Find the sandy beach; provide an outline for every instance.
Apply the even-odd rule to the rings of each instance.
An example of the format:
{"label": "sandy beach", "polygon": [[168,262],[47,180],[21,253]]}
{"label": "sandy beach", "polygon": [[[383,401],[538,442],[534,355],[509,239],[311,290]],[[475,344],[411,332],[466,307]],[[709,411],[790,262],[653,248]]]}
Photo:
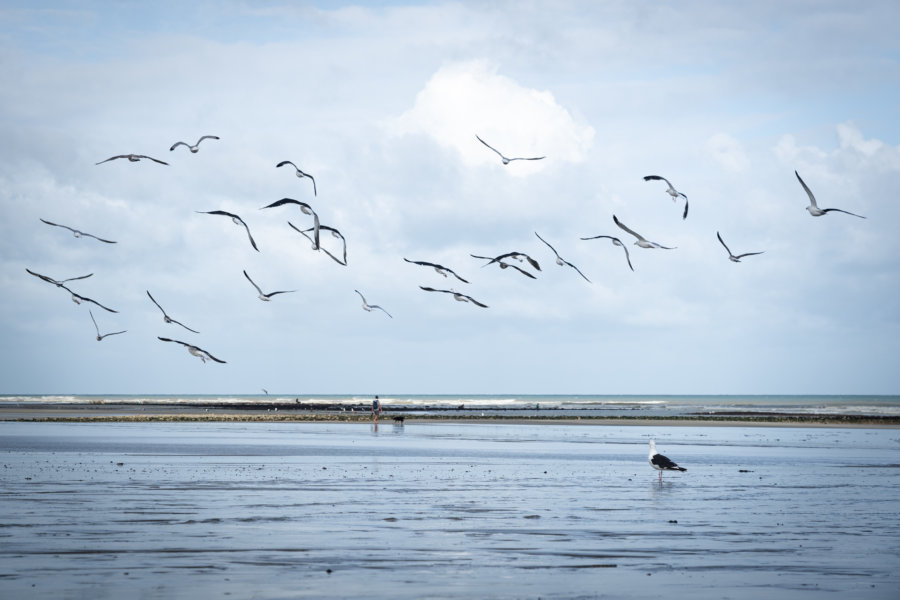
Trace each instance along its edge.
{"label": "sandy beach", "polygon": [[[708,598],[894,598],[900,586],[900,436],[893,428],[597,425],[419,422],[396,425],[388,420],[375,427],[370,423],[223,422],[0,422],[0,537],[0,597],[106,597],[403,598],[664,598],[681,597]],[[665,473],[661,486],[647,462],[648,441],[653,438],[662,452],[689,469],[685,474]]]}

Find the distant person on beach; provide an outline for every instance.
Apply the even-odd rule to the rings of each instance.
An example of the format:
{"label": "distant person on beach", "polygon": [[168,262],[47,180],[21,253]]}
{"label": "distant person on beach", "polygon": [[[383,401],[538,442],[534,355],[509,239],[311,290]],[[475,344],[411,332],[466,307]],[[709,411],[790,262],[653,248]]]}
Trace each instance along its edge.
{"label": "distant person on beach", "polygon": [[382,412],[382,408],[380,400],[378,395],[376,395],[373,401],[372,406],[372,412],[373,420],[377,425],[378,417]]}

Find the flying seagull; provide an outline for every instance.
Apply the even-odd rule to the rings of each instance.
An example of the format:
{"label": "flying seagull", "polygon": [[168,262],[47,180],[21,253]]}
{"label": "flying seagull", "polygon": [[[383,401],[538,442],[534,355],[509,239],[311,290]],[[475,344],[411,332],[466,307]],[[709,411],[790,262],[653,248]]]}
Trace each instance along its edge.
{"label": "flying seagull", "polygon": [[30,274],[39,278],[58,287],[63,287],[66,282],[77,280],[85,279],[90,277],[93,275],[92,273],[87,275],[75,277],[70,278],[59,281],[49,277],[32,271],[27,268],[26,267],[26,271]]}
{"label": "flying seagull", "polygon": [[148,289],[146,292],[148,296],[155,305],[162,311],[165,323],[169,324],[172,323],[179,325],[191,332],[200,334],[199,332],[190,328],[183,324],[169,317],[165,311],[157,301],[153,298]]}
{"label": "flying seagull", "polygon": [[628,265],[632,271],[634,271],[633,267],[630,261],[630,257],[629,252],[626,245],[618,238],[613,236],[605,235],[599,235],[597,236],[580,238],[581,240],[606,239],[610,239],[613,245],[622,247],[625,252]]}
{"label": "flying seagull", "polygon": [[661,483],[662,471],[666,470],[683,472],[688,470],[679,466],[664,455],[659,454],[656,449],[655,443],[652,439],[650,442],[649,461],[652,467],[658,471],[659,471],[659,480]]}
{"label": "flying seagull", "polygon": [[687,218],[689,206],[688,203],[688,199],[686,195],[676,190],[666,178],[655,175],[649,175],[644,177],[644,181],[659,180],[664,181],[668,187],[666,191],[672,198],[673,202],[677,201],[678,196],[685,198],[685,206],[683,215],[683,219]]}
{"label": "flying seagull", "polygon": [[[331,232],[332,236],[341,240],[343,244],[343,261],[333,255],[325,248],[321,246],[319,248],[335,261],[339,264],[346,266],[347,264],[347,249],[346,240],[342,234],[335,228],[325,225],[319,225],[320,231],[327,231]],[[288,225],[312,242],[314,238],[310,238],[307,234],[315,231],[315,227],[304,230],[301,230],[288,221]]]}
{"label": "flying seagull", "polygon": [[201,359],[201,361],[205,363],[208,359],[220,363],[225,364],[226,362],[215,357],[198,347],[188,343],[158,336],[158,339],[165,342],[172,342],[180,344],[186,347],[191,355],[195,356]]}
{"label": "flying seagull", "polygon": [[99,165],[113,160],[125,158],[131,162],[137,162],[143,159],[148,159],[160,164],[164,165],[168,165],[168,163],[154,158],[149,156],[144,155],[132,154],[125,154],[113,156],[103,161],[94,164]]}
{"label": "flying seagull", "polygon": [[73,232],[74,237],[79,238],[84,236],[93,238],[105,243],[112,244],[118,243],[117,242],[104,239],[88,233],[77,230],[71,227],[50,222],[41,218],[40,220],[46,224],[67,229]]}
{"label": "flying seagull", "polygon": [[108,336],[120,334],[126,332],[127,330],[120,331],[116,332],[112,332],[101,335],[99,329],[90,309],[89,308],[89,313],[94,324],[97,334],[96,340],[99,342],[104,338]]}
{"label": "flying seagull", "polygon": [[312,180],[314,188],[314,196],[317,196],[317,192],[315,180],[312,175],[307,174],[297,167],[295,164],[288,160],[284,160],[277,164],[276,167],[281,167],[288,164],[294,167],[298,178],[302,178],[306,177]]}
{"label": "flying seagull", "polygon": [[314,234],[313,249],[318,250],[320,246],[319,242],[320,240],[319,232],[320,224],[318,216],[309,204],[289,198],[283,198],[263,207],[259,210],[282,206],[286,204],[294,204],[298,205],[303,213],[308,215],[312,215],[314,219]]}
{"label": "flying seagull", "polygon": [[540,160],[546,157],[542,156],[540,157],[522,158],[523,157],[508,158],[500,152],[488,144],[476,134],[476,138],[483,144],[490,149],[500,156],[503,164],[506,165],[512,161],[519,160]]}
{"label": "flying seagull", "polygon": [[480,307],[488,308],[488,306],[467,295],[451,290],[436,289],[429,287],[419,286],[422,290],[430,292],[438,292],[451,294],[455,300],[462,302],[470,302]]}
{"label": "flying seagull", "polygon": [[392,315],[380,306],[378,305],[368,304],[365,298],[362,293],[357,290],[353,290],[361,297],[363,303],[362,306],[364,310],[370,312],[376,309],[380,310],[392,318]]}
{"label": "flying seagull", "polygon": [[[80,295],[74,292],[64,285],[63,282],[58,282],[48,277],[40,275],[29,270],[28,272],[44,280],[54,284],[70,293],[72,301],[76,304],[80,304],[83,302],[87,302],[92,303],[109,312],[117,313],[118,311],[109,308],[89,298]],[[74,279],[82,279],[89,276],[85,276]]]}
{"label": "flying seagull", "polygon": [[615,215],[612,216],[616,225],[628,233],[636,237],[638,239],[633,244],[643,248],[675,249],[675,247],[665,247],[655,242],[651,242],[647,240],[642,236],[627,227],[619,221]]}
{"label": "flying seagull", "polygon": [[404,258],[402,259],[409,263],[427,267],[431,267],[438,273],[446,278],[450,274],[457,278],[459,280],[464,283],[470,283],[456,273],[453,270],[438,264],[424,261],[415,261]]}
{"label": "flying seagull", "polygon": [[553,251],[556,257],[556,263],[560,266],[566,265],[571,267],[577,272],[589,283],[591,283],[589,279],[573,264],[563,259],[553,247],[536,232],[535,233],[536,236]]}
{"label": "flying seagull", "polygon": [[534,275],[519,267],[513,264],[504,262],[495,258],[470,254],[473,258],[486,260],[490,261],[483,266],[486,266],[496,262],[502,270],[503,269],[512,268],[516,270],[529,278],[536,279]]}
{"label": "flying seagull", "polygon": [[[522,262],[527,261],[534,268],[539,271],[541,270],[539,262],[524,253],[516,251],[512,251],[495,257],[491,259],[483,266],[487,266],[495,262],[499,262],[502,263],[503,259],[510,258]],[[478,258],[488,258],[486,257],[475,257]],[[501,265],[501,268],[506,268]]]}
{"label": "flying seagull", "polygon": [[754,252],[746,253],[735,256],[730,250],[723,240],[721,236],[717,230],[717,237],[720,242],[729,254],[729,259],[733,262],[740,262],[740,259],[747,256],[762,254],[765,251],[758,252]]}
{"label": "flying seagull", "polygon": [[200,214],[220,215],[230,217],[235,224],[243,226],[245,229],[252,247],[258,252],[258,248],[253,238],[247,225],[238,215],[228,212],[220,210],[216,210],[212,211],[194,211]]}
{"label": "flying seagull", "polygon": [[266,294],[262,292],[262,291],[249,276],[244,269],[243,273],[247,279],[253,286],[257,291],[259,295],[259,299],[263,301],[270,301],[271,297],[278,294],[295,292],[297,290],[283,291],[277,291]]}
{"label": "flying seagull", "polygon": [[860,218],[867,218],[845,210],[834,208],[828,208],[822,209],[818,207],[816,200],[812,192],[799,175],[795,169],[795,175],[806,192],[810,200],[810,205],[806,209],[812,216],[816,217],[825,215],[826,213],[834,211],[843,213]]}
{"label": "flying seagull", "polygon": [[204,135],[193,145],[188,144],[182,141],[177,142],[170,147],[170,151],[174,151],[176,147],[182,145],[188,148],[191,153],[197,153],[199,149],[199,145],[203,140],[208,139],[212,139],[217,140],[221,139],[217,136],[209,135]]}

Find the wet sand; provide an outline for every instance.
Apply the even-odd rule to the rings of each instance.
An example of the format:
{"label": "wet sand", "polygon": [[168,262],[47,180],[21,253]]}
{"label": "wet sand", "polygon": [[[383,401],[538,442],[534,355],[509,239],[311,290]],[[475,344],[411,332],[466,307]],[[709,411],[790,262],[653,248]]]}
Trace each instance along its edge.
{"label": "wet sand", "polygon": [[[652,426],[418,422],[404,424],[253,422],[158,422],[148,423],[0,422],[0,597],[285,598],[538,598],[606,597],[619,598],[896,598],[900,573],[900,432],[890,428]],[[689,469],[685,474],[665,474],[661,486],[646,459],[651,435],[662,452]]]}

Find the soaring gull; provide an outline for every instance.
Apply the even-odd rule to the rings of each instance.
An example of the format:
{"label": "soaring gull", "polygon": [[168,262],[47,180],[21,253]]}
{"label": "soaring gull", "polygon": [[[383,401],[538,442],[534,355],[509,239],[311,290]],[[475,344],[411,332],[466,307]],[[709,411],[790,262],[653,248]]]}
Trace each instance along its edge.
{"label": "soaring gull", "polygon": [[49,277],[32,271],[26,268],[28,273],[45,281],[53,284],[60,288],[64,289],[71,294],[71,298],[74,303],[79,304],[83,302],[90,302],[109,312],[116,313],[118,312],[103,305],[89,298],[80,295],[74,292],[64,285],[66,281],[85,279],[93,275],[91,274],[60,281],[55,280]]}
{"label": "soaring gull", "polygon": [[546,158],[543,156],[539,157],[535,157],[525,158],[521,157],[509,158],[505,156],[499,151],[488,144],[476,134],[476,138],[483,144],[490,149],[500,156],[503,164],[506,165],[512,161],[519,160],[540,160]]}
{"label": "soaring gull", "polygon": [[675,247],[665,247],[655,242],[651,242],[647,240],[642,236],[627,227],[619,221],[615,215],[612,216],[616,225],[628,233],[636,237],[638,239],[633,244],[643,248],[675,249]]}
{"label": "soaring gull", "polygon": [[247,279],[253,286],[257,291],[259,295],[259,299],[263,301],[270,301],[271,297],[278,294],[289,293],[295,292],[297,290],[283,291],[277,291],[266,294],[262,292],[258,285],[251,279],[244,269],[243,273]]}
{"label": "soaring gull", "polygon": [[67,229],[73,233],[74,237],[79,238],[84,236],[93,238],[105,243],[112,244],[118,243],[117,242],[104,239],[88,233],[80,231],[68,226],[54,223],[41,218],[40,220],[46,224]]}
{"label": "soaring gull", "polygon": [[498,264],[501,269],[513,268],[522,274],[533,279],[537,278],[532,274],[514,264],[504,262],[500,259],[478,255],[470,254],[470,256],[477,259],[481,259],[490,261],[483,266],[495,263]]}
{"label": "soaring gull", "polygon": [[[491,259],[483,266],[487,266],[495,262],[502,263],[503,259],[510,258],[522,262],[526,261],[534,268],[539,271],[541,270],[539,262],[524,253],[516,251],[505,253]],[[477,258],[488,258],[486,257],[476,257]],[[501,263],[501,268],[506,268],[502,265]]]}
{"label": "soaring gull", "polygon": [[70,278],[58,281],[54,279],[44,275],[34,272],[27,268],[26,267],[26,271],[30,274],[39,278],[58,287],[63,287],[66,282],[84,279],[91,277],[93,273],[87,275],[75,277]]}
{"label": "soaring gull", "polygon": [[733,254],[723,240],[721,236],[717,230],[717,237],[720,242],[729,254],[729,259],[733,262],[740,262],[741,258],[748,256],[756,255],[764,253],[765,251],[744,253],[736,256]]}
{"label": "soaring gull", "polygon": [[186,347],[191,355],[195,356],[201,359],[201,361],[205,363],[208,359],[225,365],[226,361],[218,359],[207,352],[196,346],[182,341],[161,337],[158,336],[158,339],[165,342],[172,342],[180,344]]}
{"label": "soaring gull", "polygon": [[688,469],[681,467],[665,456],[658,453],[654,441],[650,441],[649,461],[651,466],[659,472],[659,480],[661,483],[662,471],[666,470],[683,472]]}
{"label": "soaring gull", "polygon": [[689,206],[688,203],[688,199],[686,195],[676,190],[670,182],[666,178],[655,175],[649,175],[644,177],[644,181],[659,180],[664,181],[668,187],[666,191],[672,198],[673,202],[677,201],[678,196],[685,198],[685,206],[683,215],[683,219],[687,218]]}
{"label": "soaring gull", "polygon": [[194,211],[200,214],[220,215],[230,217],[235,224],[243,226],[245,229],[252,247],[257,251],[259,251],[247,225],[238,215],[228,212],[220,210],[215,210],[213,211]]}
{"label": "soaring gull", "polygon": [[204,135],[193,145],[188,144],[182,141],[177,142],[170,147],[170,151],[174,151],[176,147],[181,145],[187,147],[191,153],[197,153],[199,149],[199,145],[203,140],[208,139],[212,139],[217,140],[221,139],[217,136],[211,135]]}
{"label": "soaring gull", "polygon": [[114,160],[123,158],[128,160],[131,162],[137,162],[143,159],[148,159],[160,164],[164,165],[168,165],[168,163],[154,158],[149,156],[144,155],[132,154],[125,154],[113,156],[105,160],[95,163],[97,165]]}
{"label": "soaring gull", "polygon": [[461,277],[451,269],[438,264],[424,261],[416,261],[410,260],[404,257],[403,260],[409,263],[421,266],[430,267],[446,278],[450,274],[457,278],[459,280],[464,283],[470,283]]}
{"label": "soaring gull", "polygon": [[115,335],[127,332],[127,330],[120,331],[116,332],[112,332],[101,335],[99,329],[90,309],[89,308],[89,313],[94,324],[97,335],[96,339],[99,343],[104,338],[108,336]]}
{"label": "soaring gull", "polygon": [[288,164],[295,168],[295,173],[298,178],[303,178],[305,177],[311,179],[314,187],[314,196],[317,196],[316,182],[312,175],[306,173],[299,169],[295,164],[288,160],[284,160],[277,164],[276,167],[281,167]]}
{"label": "soaring gull", "polygon": [[444,290],[423,286],[419,286],[422,290],[430,292],[438,292],[451,294],[455,300],[462,302],[470,302],[480,307],[488,308],[488,306],[467,295],[452,290]]}
{"label": "soaring gull", "polygon": [[309,204],[290,198],[283,198],[259,209],[275,208],[287,204],[294,204],[299,206],[301,211],[305,214],[313,216],[314,220],[314,234],[313,249],[317,251],[320,247],[319,240],[320,239],[319,232],[320,224],[318,216]]}
{"label": "soaring gull", "polygon": [[155,305],[163,312],[164,322],[168,324],[173,323],[181,326],[191,332],[200,334],[199,332],[190,328],[183,324],[169,317],[165,311],[157,301],[153,298],[148,289],[146,292],[148,296]]}
{"label": "soaring gull", "polygon": [[597,236],[579,238],[582,240],[605,239],[610,239],[613,245],[622,247],[625,252],[628,265],[632,271],[634,271],[633,267],[630,261],[630,257],[629,252],[626,245],[618,238],[613,236],[605,235],[599,235]]}
{"label": "soaring gull", "polygon": [[365,298],[362,293],[357,290],[353,290],[358,294],[362,300],[362,306],[364,310],[370,312],[376,309],[380,310],[392,318],[392,316],[385,309],[378,305],[368,304]]}
{"label": "soaring gull", "polygon": [[551,245],[545,240],[536,232],[535,233],[536,236],[553,251],[556,257],[556,263],[560,266],[566,265],[571,267],[589,283],[591,283],[589,279],[573,264],[569,262],[562,258],[552,245]]}
{"label": "soaring gull", "polygon": [[822,216],[829,212],[840,212],[860,218],[866,218],[866,217],[844,210],[836,208],[828,208],[822,209],[818,207],[815,197],[810,189],[795,170],[795,174],[798,180],[809,197],[810,205],[805,208],[814,217]]}
{"label": "soaring gull", "polygon": [[[339,264],[346,266],[347,264],[347,247],[346,240],[342,234],[335,228],[325,225],[319,224],[319,231],[327,231],[331,233],[333,237],[341,240],[343,245],[343,260],[336,257],[325,248],[320,245],[318,249],[324,252],[336,262]],[[311,232],[315,233],[315,227],[304,230],[301,230],[288,221],[289,226],[301,234],[309,240],[315,243],[313,239],[307,234]]]}

